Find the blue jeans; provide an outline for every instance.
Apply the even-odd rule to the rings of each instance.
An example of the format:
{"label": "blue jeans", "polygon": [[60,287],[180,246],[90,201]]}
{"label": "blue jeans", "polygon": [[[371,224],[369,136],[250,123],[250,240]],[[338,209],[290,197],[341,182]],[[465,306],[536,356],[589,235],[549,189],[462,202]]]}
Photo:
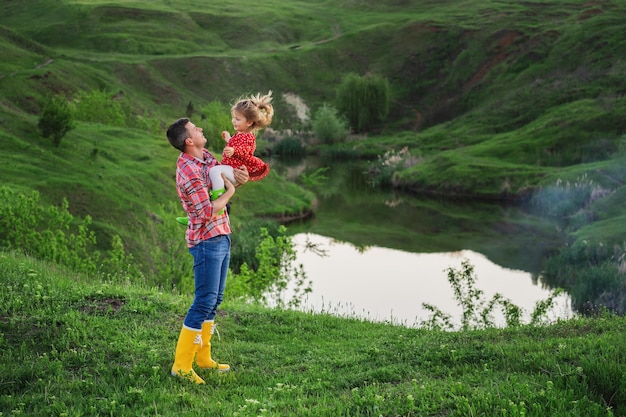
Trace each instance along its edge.
{"label": "blue jeans", "polygon": [[193,303],[189,309],[184,321],[186,327],[200,331],[205,320],[213,320],[223,299],[230,258],[230,251],[231,241],[229,235],[220,235],[202,242],[189,249],[194,259],[194,267],[195,293]]}

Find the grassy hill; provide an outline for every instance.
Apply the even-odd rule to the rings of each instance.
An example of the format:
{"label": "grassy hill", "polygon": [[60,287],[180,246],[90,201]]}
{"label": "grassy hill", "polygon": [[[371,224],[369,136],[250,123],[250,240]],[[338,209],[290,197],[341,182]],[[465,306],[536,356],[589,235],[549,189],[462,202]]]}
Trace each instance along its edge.
{"label": "grassy hill", "polygon": [[[265,2],[261,4],[222,3],[210,6],[198,1],[163,2],[29,1],[2,4],[2,53],[9,58],[0,64],[4,113],[36,116],[41,95],[51,91],[71,96],[81,89],[103,89],[130,98],[138,114],[153,116],[161,123],[181,114],[189,102],[199,105],[215,99],[227,102],[245,91],[273,90],[279,98],[275,128],[288,128],[298,123],[280,94],[288,92],[298,94],[314,110],[320,103],[333,101],[335,89],[344,74],[378,72],[389,79],[394,96],[390,119],[378,133],[395,137],[399,131],[408,131],[403,141],[413,153],[424,157],[420,164],[400,171],[397,185],[422,191],[495,197],[514,197],[562,175],[572,178],[588,170],[587,163],[610,160],[619,148],[624,129],[624,64],[621,59],[624,6],[612,1],[497,2],[415,1]],[[353,145],[376,154],[401,146],[390,140],[381,148],[374,139]],[[616,169],[608,162],[601,169]]]}

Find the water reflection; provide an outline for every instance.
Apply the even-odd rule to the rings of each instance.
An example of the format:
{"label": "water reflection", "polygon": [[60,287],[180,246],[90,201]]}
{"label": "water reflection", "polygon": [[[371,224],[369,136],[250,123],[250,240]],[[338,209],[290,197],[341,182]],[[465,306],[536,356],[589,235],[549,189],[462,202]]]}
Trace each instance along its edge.
{"label": "water reflection", "polygon": [[[301,233],[292,237],[297,253],[297,263],[302,264],[307,275],[312,281],[313,292],[302,301],[301,309],[305,311],[326,312],[346,317],[358,317],[374,321],[390,322],[413,327],[430,318],[430,313],[422,307],[422,303],[428,303],[451,315],[455,324],[459,324],[462,311],[454,299],[452,288],[448,282],[446,270],[451,267],[460,270],[462,261],[466,259],[473,265],[477,279],[476,288],[483,290],[485,302],[498,292],[524,310],[524,322],[528,322],[529,313],[533,310],[536,302],[548,298],[551,291],[533,282],[529,272],[504,268],[489,261],[485,256],[470,250],[435,253],[412,253],[399,250],[377,247],[363,249],[316,234]],[[546,316],[550,319],[569,318],[572,314],[568,296],[562,295],[556,299],[555,308]],[[326,251],[326,256],[321,256],[313,251],[307,249],[311,244]],[[493,320],[499,325],[504,324],[503,315],[496,313]],[[284,299],[289,299],[292,293],[291,289],[284,294]]]}
{"label": "water reflection", "polygon": [[[357,316],[379,321],[391,321],[411,326],[427,319],[421,303],[429,303],[458,320],[461,312],[457,305],[445,271],[449,268],[460,269],[465,258],[473,265],[478,280],[476,287],[484,292],[485,300],[498,292],[529,313],[537,302],[550,296],[551,290],[542,287],[539,278],[545,257],[564,243],[557,226],[547,220],[533,217],[517,207],[492,202],[440,199],[369,186],[365,166],[362,161],[324,161],[314,158],[308,158],[294,165],[285,166],[273,160],[274,169],[293,181],[303,174],[310,174],[320,167],[327,167],[328,181],[311,187],[319,200],[314,218],[298,224],[290,224],[288,228],[297,244],[298,260],[313,283],[313,292],[303,304],[314,311],[331,311],[340,315]],[[568,295],[559,299],[553,318],[564,318],[572,315]],[[305,250],[307,239],[327,249],[329,256],[324,258]]]}

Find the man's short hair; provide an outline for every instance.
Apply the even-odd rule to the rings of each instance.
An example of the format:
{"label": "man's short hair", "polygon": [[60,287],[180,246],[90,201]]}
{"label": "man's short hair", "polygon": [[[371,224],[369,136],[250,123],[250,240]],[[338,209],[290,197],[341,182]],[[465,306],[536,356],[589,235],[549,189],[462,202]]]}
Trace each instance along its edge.
{"label": "man's short hair", "polygon": [[186,126],[189,122],[189,118],[180,118],[170,125],[168,129],[166,134],[169,141],[172,146],[182,152],[186,151],[185,150],[185,140],[189,135]]}

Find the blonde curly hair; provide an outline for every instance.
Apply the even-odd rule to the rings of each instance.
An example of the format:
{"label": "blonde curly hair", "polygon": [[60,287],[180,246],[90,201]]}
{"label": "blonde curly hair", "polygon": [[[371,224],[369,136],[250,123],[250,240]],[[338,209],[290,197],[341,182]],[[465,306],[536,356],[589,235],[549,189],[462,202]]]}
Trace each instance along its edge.
{"label": "blonde curly hair", "polygon": [[231,112],[236,112],[242,115],[247,121],[251,121],[253,122],[249,130],[252,131],[261,129],[270,125],[274,114],[274,110],[272,104],[272,92],[271,90],[265,95],[258,94],[240,98],[231,108]]}

